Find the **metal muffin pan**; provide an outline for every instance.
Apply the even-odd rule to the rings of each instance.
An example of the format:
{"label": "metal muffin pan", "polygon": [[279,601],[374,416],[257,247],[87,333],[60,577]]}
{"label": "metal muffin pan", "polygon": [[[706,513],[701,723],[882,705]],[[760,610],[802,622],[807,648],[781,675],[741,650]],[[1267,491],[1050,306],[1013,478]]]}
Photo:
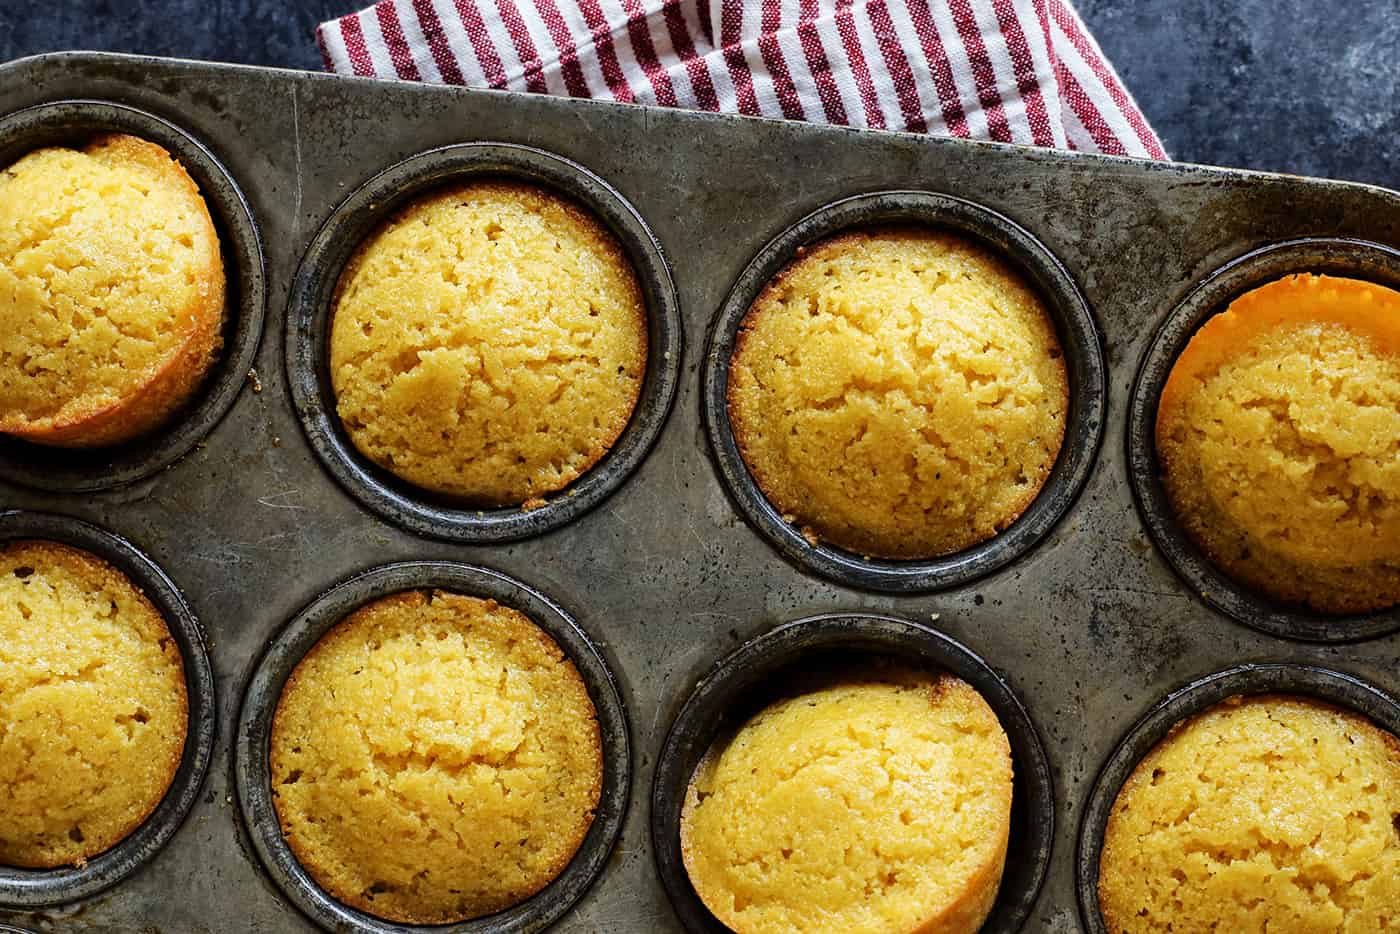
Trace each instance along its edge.
{"label": "metal muffin pan", "polygon": [[233,405],[256,355],[262,332],[266,291],[258,229],[239,186],[205,145],[174,123],[118,102],[79,99],[39,104],[0,118],[0,165],[7,166],[29,152],[46,145],[81,145],[100,133],[116,132],[133,134],[159,144],[179,160],[203,194],[222,245],[226,287],[222,352],[201,386],[179,414],[149,438],[106,448],[85,450],[51,448],[0,435],[0,478],[57,492],[80,493],[117,486],[148,476],[173,464],[204,438]]}
{"label": "metal muffin pan", "polygon": [[[446,561],[490,568],[523,582],[569,613],[607,660],[628,719],[634,773],[620,837],[596,880],[554,925],[557,931],[685,931],[660,877],[652,844],[652,793],[666,736],[698,684],[737,648],[789,621],[816,616],[891,617],[935,629],[985,661],[1040,731],[1054,804],[1051,861],[1022,930],[1080,932],[1074,851],[1092,784],[1127,729],[1171,692],[1212,672],[1248,663],[1277,662],[1342,671],[1392,695],[1400,690],[1400,633],[1345,627],[1343,643],[1285,639],[1239,623],[1207,602],[1158,547],[1134,497],[1133,458],[1152,455],[1128,437],[1133,386],[1157,331],[1203,282],[1234,261],[1268,245],[1308,238],[1358,240],[1400,248],[1400,194],[1361,185],[713,115],[155,59],[76,53],[24,60],[0,67],[0,115],[63,99],[99,100],[140,110],[201,141],[238,184],[263,241],[269,324],[246,384],[223,419],[171,469],[79,496],[41,488],[10,471],[0,476],[0,506],[74,516],[135,542],[170,576],[207,629],[219,716],[205,791],[178,832],[142,868],[100,895],[38,913],[1,897],[0,921],[43,931],[313,931],[319,926],[265,869],[236,800],[241,702],[262,657],[313,600],[366,570],[399,562]],[[820,575],[749,525],[706,433],[705,354],[678,357],[674,405],[657,415],[659,438],[605,497],[549,532],[537,527],[485,541],[424,513],[419,535],[368,506],[337,480],[304,428],[295,395],[319,349],[298,361],[293,333],[320,305],[295,301],[314,239],[360,186],[421,153],[477,143],[526,147],[575,164],[614,191],[666,253],[684,346],[707,348],[718,312],[756,256],[803,218],[853,197],[891,191],[932,193],[1001,217],[1030,237],[1031,253],[1007,247],[1052,305],[1059,294],[1028,265],[1035,254],[1061,270],[1087,306],[1095,328],[1076,330],[1057,314],[1066,356],[1102,354],[1101,442],[1064,450],[1087,459],[1082,491],[1048,485],[1041,500],[1066,492],[1034,545],[962,577],[930,575],[911,590],[883,590],[875,579]],[[1034,850],[1012,852],[1006,895],[1038,861]],[[1300,254],[1275,269],[1335,268],[1316,255]],[[87,483],[100,483],[111,471],[91,464]],[[338,264],[322,266],[323,288]]]}
{"label": "metal muffin pan", "polygon": [[0,865],[0,905],[41,908],[89,897],[122,881],[151,859],[178,831],[199,794],[211,761],[217,715],[215,681],[200,624],[178,589],[161,568],[130,542],[88,523],[65,516],[25,511],[0,511],[0,546],[13,541],[35,539],[56,541],[98,555],[131,579],[164,617],[168,629],[181,654],[187,693],[187,731],[181,760],[165,795],[141,825],[116,845],[88,860],[83,866],[45,870],[23,869]]}
{"label": "metal muffin pan", "polygon": [[254,849],[281,890],[304,912],[330,930],[351,929],[378,932],[412,931],[415,927],[390,923],[342,904],[318,886],[298,862],[281,833],[272,798],[269,753],[272,722],[285,682],[305,654],[334,626],[359,607],[381,597],[407,590],[445,590],[490,599],[523,612],[557,642],[577,668],[597,712],[602,743],[603,785],[593,823],[570,864],[543,890],[513,908],[481,919],[437,928],[462,934],[537,932],[562,916],[587,889],[609,859],[626,815],[631,777],[631,760],[626,715],[612,675],[595,646],[565,611],[523,583],[496,572],[459,563],[418,561],[393,564],[356,575],[316,599],[284,627],[258,664],[249,683],[239,718],[234,753],[234,771],[239,803]]}

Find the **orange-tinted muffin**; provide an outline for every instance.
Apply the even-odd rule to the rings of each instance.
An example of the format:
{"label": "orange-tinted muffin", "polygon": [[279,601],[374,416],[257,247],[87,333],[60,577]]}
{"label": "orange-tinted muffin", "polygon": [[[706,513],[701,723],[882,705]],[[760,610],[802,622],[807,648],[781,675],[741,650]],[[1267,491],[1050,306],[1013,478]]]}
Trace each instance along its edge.
{"label": "orange-tinted muffin", "polygon": [[1176,361],[1160,398],[1155,438],[1167,497],[1183,529],[1213,563],[1242,584],[1272,598],[1326,613],[1365,612],[1400,603],[1400,292],[1364,281],[1306,274],[1289,276],[1248,292],[1205,323]]}

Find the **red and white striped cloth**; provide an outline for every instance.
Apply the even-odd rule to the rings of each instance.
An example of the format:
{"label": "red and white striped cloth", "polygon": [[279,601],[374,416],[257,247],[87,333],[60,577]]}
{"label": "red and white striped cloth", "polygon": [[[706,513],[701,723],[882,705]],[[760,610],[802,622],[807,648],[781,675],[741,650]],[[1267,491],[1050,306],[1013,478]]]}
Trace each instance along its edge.
{"label": "red and white striped cloth", "polygon": [[327,68],[345,74],[497,88],[994,140],[1159,159],[1167,158],[1163,146],[1068,0],[383,0],[364,10],[320,25],[317,37]]}

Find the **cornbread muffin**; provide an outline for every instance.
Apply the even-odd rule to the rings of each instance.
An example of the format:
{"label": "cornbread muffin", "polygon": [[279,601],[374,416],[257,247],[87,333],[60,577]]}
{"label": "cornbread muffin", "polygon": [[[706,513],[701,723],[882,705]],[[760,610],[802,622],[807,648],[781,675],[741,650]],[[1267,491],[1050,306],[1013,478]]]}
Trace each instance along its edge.
{"label": "cornbread muffin", "polygon": [[1067,376],[1054,326],[1038,297],[1003,260],[978,245],[947,233],[922,228],[887,228],[839,235],[805,250],[767,285],[744,318],[731,362],[728,410],[742,457],[769,502],[813,542],[824,541],[863,555],[897,559],[938,557],[974,546],[1009,526],[1034,500],[1055,462],[1063,439],[1068,401]]}
{"label": "cornbread muffin", "polygon": [[972,687],[951,675],[884,668],[825,684],[770,705],[710,751],[693,776],[682,812],[680,835],[684,864],[699,898],[721,922],[739,934],[806,932],[970,934],[982,926],[995,900],[1007,851],[1013,778],[1009,743],[993,711]]}
{"label": "cornbread muffin", "polygon": [[1308,274],[1289,276],[1251,291],[1205,323],[1176,361],[1160,399],[1155,436],[1166,494],[1184,531],[1219,568],[1242,584],[1285,603],[1300,604],[1316,612],[1338,614],[1382,609],[1400,602],[1400,293],[1368,282]]}
{"label": "cornbread muffin", "polygon": [[77,865],[119,843],[149,816],[165,795],[182,759],[188,723],[187,693],[181,656],[160,613],[127,577],[93,554],[49,541],[20,541],[0,545],[0,864],[29,868]]}
{"label": "cornbread muffin", "polygon": [[560,490],[598,461],[613,445],[630,419],[645,374],[648,329],[641,286],[620,244],[597,219],[568,200],[543,189],[515,182],[491,181],[456,185],[413,202],[365,243],[343,273],[334,303],[329,361],[338,414],[354,445],[371,461],[418,487],[482,506],[541,505],[543,495]]}
{"label": "cornbread muffin", "polygon": [[569,863],[592,823],[602,784],[601,738],[595,710],[577,671],[555,642],[520,612],[481,599],[438,591],[408,591],[366,604],[327,633],[300,662],[286,683],[274,716],[271,739],[271,776],[274,804],[286,839],[304,869],[335,899],[395,923],[442,924],[491,914],[524,900],[551,882]]}
{"label": "cornbread muffin", "polygon": [[0,173],[0,431],[34,443],[70,447],[107,446],[132,439],[163,425],[196,391],[220,350],[225,298],[225,279],[217,233],[200,192],[183,167],[162,147],[132,136],[107,133],[78,148],[37,149]]}
{"label": "cornbread muffin", "polygon": [[1389,931],[1400,916],[1400,740],[1358,715],[1306,697],[1267,695],[1232,699],[1180,724],[1139,764],[1119,793],[1108,823],[1100,863],[1099,898],[1103,919],[1112,934],[1227,932],[1239,934],[1317,934],[1344,931],[1353,934]]}

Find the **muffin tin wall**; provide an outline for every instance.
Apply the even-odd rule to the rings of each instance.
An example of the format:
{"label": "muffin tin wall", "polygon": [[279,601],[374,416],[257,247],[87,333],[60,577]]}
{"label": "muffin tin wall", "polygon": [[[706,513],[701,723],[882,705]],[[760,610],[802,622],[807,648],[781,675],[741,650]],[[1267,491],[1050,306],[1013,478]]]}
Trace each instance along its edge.
{"label": "muffin tin wall", "polygon": [[[169,469],[83,496],[37,489],[0,474],[0,507],[68,514],[128,537],[170,576],[206,629],[219,711],[209,776],[180,829],[141,869],[100,894],[64,907],[27,912],[0,893],[0,921],[36,930],[313,931],[318,926],[273,880],[246,835],[234,779],[242,697],[267,649],[325,589],[375,567],[403,561],[453,561],[493,569],[530,585],[573,616],[609,662],[629,723],[634,772],[620,836],[596,880],[555,926],[556,931],[684,931],[662,884],[651,841],[653,776],[671,725],[701,679],[740,645],[788,621],[827,613],[895,617],[941,631],[984,660],[1022,704],[1042,738],[1055,807],[1050,866],[1022,930],[1063,934],[1082,930],[1076,887],[1075,844],[1094,780],[1129,727],[1177,687],[1244,663],[1283,662],[1335,670],[1400,693],[1400,635],[1382,626],[1346,633],[1362,642],[1303,642],[1239,624],[1175,572],[1170,554],[1134,501],[1135,474],[1153,455],[1129,429],[1135,381],[1159,328],[1211,273],[1266,245],[1305,238],[1345,238],[1400,248],[1400,195],[1367,186],[788,123],[216,65],[68,53],[0,67],[0,115],[54,100],[84,98],[138,108],[200,140],[242,190],[266,251],[267,332],[226,416]],[[809,214],[858,194],[910,190],[939,193],[996,213],[1026,232],[1068,274],[1102,337],[1101,443],[1086,445],[1087,475],[1033,547],[936,590],[878,591],[869,579],[829,579],[788,558],[748,522],[714,461],[704,419],[704,353],[717,312],[762,248]],[[656,442],[609,495],[545,533],[514,541],[450,540],[424,525],[418,534],[370,509],[331,475],[306,435],[290,383],[307,371],[287,351],[292,292],[315,235],[362,184],[406,159],[451,145],[485,142],[523,146],[568,160],[600,179],[634,210],[665,252],[687,353],[677,359],[675,403],[660,415]],[[1067,353],[1093,351],[1093,342],[1062,330]],[[1013,852],[1008,881],[1027,871],[1027,855]]]}

